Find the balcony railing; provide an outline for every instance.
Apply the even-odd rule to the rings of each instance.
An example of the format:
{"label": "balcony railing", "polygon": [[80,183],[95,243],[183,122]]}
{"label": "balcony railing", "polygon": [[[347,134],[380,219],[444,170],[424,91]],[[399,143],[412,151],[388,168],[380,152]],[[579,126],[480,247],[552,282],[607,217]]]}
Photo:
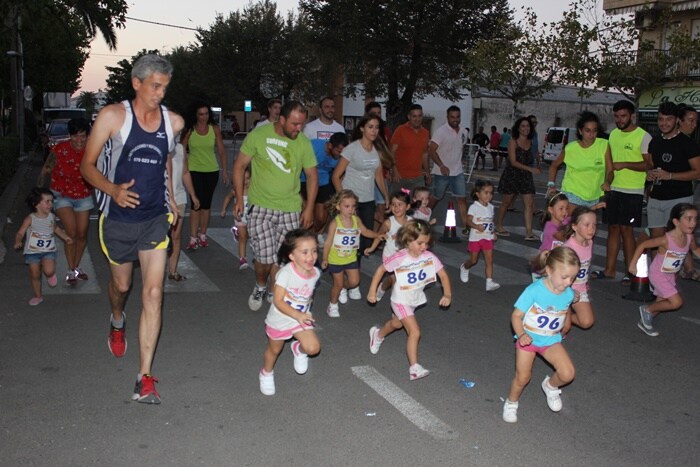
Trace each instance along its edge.
{"label": "balcony railing", "polygon": [[629,64],[640,63],[647,64],[650,69],[659,66],[665,66],[663,73],[664,77],[670,80],[700,80],[700,62],[690,59],[675,59],[672,64],[669,50],[655,49],[650,50],[623,52],[615,56],[615,61],[621,64]]}

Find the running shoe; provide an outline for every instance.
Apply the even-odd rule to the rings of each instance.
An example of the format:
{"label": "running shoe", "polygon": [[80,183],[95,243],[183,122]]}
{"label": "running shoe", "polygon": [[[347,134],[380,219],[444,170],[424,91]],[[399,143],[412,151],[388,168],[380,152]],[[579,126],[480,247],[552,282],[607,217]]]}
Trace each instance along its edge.
{"label": "running shoe", "polygon": [[339,296],[339,302],[342,304],[346,304],[348,300],[348,294],[347,289],[343,288],[344,289],[341,289]]}
{"label": "running shoe", "polygon": [[43,297],[32,297],[28,302],[29,305],[32,306],[36,306],[43,302]]}
{"label": "running shoe", "polygon": [[411,381],[423,378],[429,375],[430,371],[421,366],[420,364],[416,363],[409,368],[409,376]]}
{"label": "running shoe", "polygon": [[300,341],[294,340],[291,345],[291,349],[293,354],[294,369],[297,374],[302,375],[306,373],[308,369],[308,355],[300,350]]}
{"label": "running shoe", "polygon": [[517,412],[519,404],[518,402],[512,402],[506,398],[503,409],[503,413],[502,417],[505,422],[510,423],[517,423]]}
{"label": "running shoe", "polygon": [[186,247],[187,250],[196,250],[200,248],[199,240],[197,238],[191,237]]}
{"label": "running shoe", "polygon": [[369,346],[370,344],[370,352],[373,354],[377,354],[383,341],[383,339],[379,335],[381,329],[377,326],[373,326],[369,331],[370,341]]}
{"label": "running shoe", "polygon": [[88,275],[83,271],[80,268],[76,267],[73,272],[75,273],[75,277],[80,280],[88,280]]}
{"label": "running shoe", "polygon": [[500,288],[500,284],[496,283],[493,279],[489,278],[487,278],[486,283],[486,291],[489,292],[494,291]]}
{"label": "running shoe", "polygon": [[340,316],[338,304],[329,303],[327,310],[328,317],[335,318],[341,317]]}
{"label": "running shoe", "polygon": [[465,268],[463,263],[460,266],[460,278],[461,282],[466,283],[469,281],[469,269]]}
{"label": "running shoe", "polygon": [[207,247],[209,246],[206,235],[204,234],[200,234],[199,237],[198,241],[201,248]]}
{"label": "running shoe", "polygon": [[386,292],[382,287],[381,284],[377,289],[376,294],[376,298],[377,302],[381,301]]}
{"label": "running shoe", "polygon": [[110,327],[110,332],[108,338],[108,348],[115,358],[120,358],[124,356],[127,349],[127,342],[125,336],[125,328],[126,316],[124,312],[122,314],[123,326],[120,328],[116,328],[113,326]]}
{"label": "running shoe", "polygon": [[248,302],[249,307],[252,311],[256,311],[261,308],[263,299],[266,295],[266,288],[260,288],[257,286],[255,286],[253,291],[249,297]]}
{"label": "running shoe", "polygon": [[274,371],[273,371],[266,375],[262,368],[259,373],[260,390],[263,395],[269,396],[274,395],[276,390],[275,388],[274,375]]}
{"label": "running shoe", "polygon": [[358,287],[352,288],[348,290],[348,297],[353,300],[360,300],[362,297],[359,286]]}
{"label": "running shoe", "polygon": [[66,283],[68,286],[72,286],[76,284],[77,282],[77,278],[75,272],[76,271],[69,271],[66,275]]}
{"label": "running shoe", "polygon": [[245,257],[241,257],[239,261],[239,270],[245,270],[249,268],[249,265]]}
{"label": "running shoe", "polygon": [[558,388],[552,388],[549,383],[550,376],[546,376],[541,385],[542,389],[545,394],[547,399],[547,403],[550,409],[555,412],[558,412],[562,410],[562,401],[560,395],[562,391]]}
{"label": "running shoe", "polygon": [[155,404],[160,404],[161,402],[159,393],[155,390],[155,385],[158,381],[158,379],[149,374],[144,374],[140,380],[137,379],[132,397],[132,400],[140,403]]}
{"label": "running shoe", "polygon": [[235,225],[233,225],[230,230],[232,234],[234,240],[237,244],[239,241],[239,236],[238,227]]}
{"label": "running shoe", "polygon": [[653,324],[653,320],[654,316],[650,311],[649,313],[647,306],[641,305],[639,308],[640,316],[640,320],[638,323],[638,327],[644,332],[651,337],[655,337],[659,335],[658,331],[654,328]]}

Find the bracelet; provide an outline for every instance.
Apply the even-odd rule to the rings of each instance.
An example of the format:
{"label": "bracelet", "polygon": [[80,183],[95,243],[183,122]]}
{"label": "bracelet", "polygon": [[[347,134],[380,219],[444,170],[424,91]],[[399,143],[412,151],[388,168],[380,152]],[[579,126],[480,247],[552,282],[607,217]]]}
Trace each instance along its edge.
{"label": "bracelet", "polygon": [[516,337],[516,340],[518,340],[525,335],[527,334],[525,333],[522,334]]}
{"label": "bracelet", "polygon": [[555,182],[551,181],[548,181],[547,183],[547,187],[554,187],[556,186]]}
{"label": "bracelet", "polygon": [[669,180],[672,180],[672,176],[673,174],[669,172]]}

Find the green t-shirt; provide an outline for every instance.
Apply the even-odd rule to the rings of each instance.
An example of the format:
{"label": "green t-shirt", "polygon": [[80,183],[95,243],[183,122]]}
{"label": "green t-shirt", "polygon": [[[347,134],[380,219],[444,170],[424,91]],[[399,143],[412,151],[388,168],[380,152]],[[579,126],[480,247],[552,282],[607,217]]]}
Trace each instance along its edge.
{"label": "green t-shirt", "polygon": [[[636,129],[630,132],[624,132],[618,129],[613,130],[609,137],[612,162],[640,162],[644,160],[642,150],[642,144],[647,132],[641,128],[637,127]],[[611,187],[614,190],[629,193],[643,193],[646,180],[646,172],[642,171],[635,171],[627,169],[615,171]],[[644,148],[644,152],[648,151],[648,148]]]}
{"label": "green t-shirt", "polygon": [[608,145],[607,140],[597,137],[593,144],[584,149],[577,140],[566,145],[564,161],[566,165],[566,170],[562,184],[562,191],[571,193],[586,201],[598,200],[603,194],[601,187],[605,178],[605,155]]}
{"label": "green t-shirt", "polygon": [[300,212],[302,204],[300,193],[300,176],[302,169],[315,167],[317,163],[311,143],[301,131],[295,140],[278,135],[275,131],[275,124],[259,126],[247,135],[241,147],[241,152],[251,158],[251,176],[248,194],[249,204],[283,212]]}

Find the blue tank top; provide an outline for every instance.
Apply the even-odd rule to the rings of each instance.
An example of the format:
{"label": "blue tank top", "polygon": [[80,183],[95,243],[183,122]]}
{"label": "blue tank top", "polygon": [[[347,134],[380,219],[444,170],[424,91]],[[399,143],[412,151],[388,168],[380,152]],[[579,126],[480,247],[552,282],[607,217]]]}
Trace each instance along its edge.
{"label": "blue tank top", "polygon": [[153,133],[143,130],[134,116],[130,102],[124,101],[126,112],[124,123],[118,135],[108,140],[98,163],[98,167],[111,182],[117,184],[127,183],[134,178],[135,184],[129,189],[139,194],[139,205],[135,208],[122,208],[104,193],[98,193],[98,202],[105,217],[121,222],[138,223],[150,220],[169,211],[169,196],[167,188],[166,162],[174,140],[167,110],[161,106],[161,121],[158,129]]}

